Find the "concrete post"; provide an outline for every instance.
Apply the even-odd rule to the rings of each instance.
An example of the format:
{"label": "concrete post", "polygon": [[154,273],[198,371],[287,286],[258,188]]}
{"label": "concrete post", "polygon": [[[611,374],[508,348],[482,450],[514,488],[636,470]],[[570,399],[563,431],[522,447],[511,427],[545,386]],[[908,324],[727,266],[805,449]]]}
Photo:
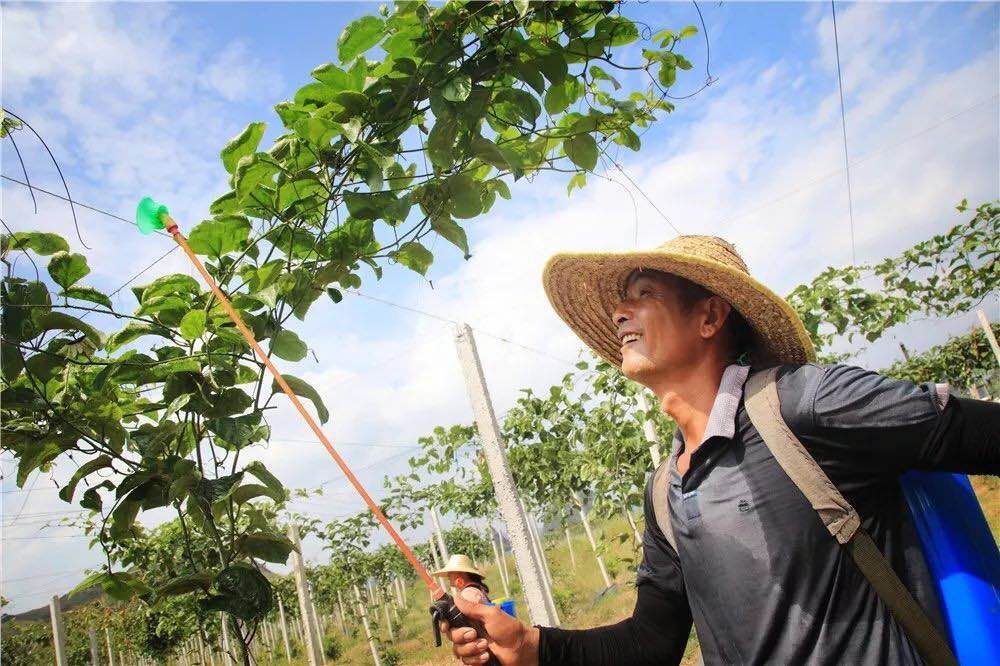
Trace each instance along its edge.
{"label": "concrete post", "polygon": [[233,654],[231,642],[229,636],[228,621],[228,617],[226,613],[220,613],[220,618],[222,633],[223,654],[222,659],[224,665],[230,662],[237,663],[237,655]]}
{"label": "concrete post", "polygon": [[977,308],[977,314],[981,326],[993,351],[999,366],[1000,364],[1000,346],[993,332],[988,318],[985,312],[982,308]]}
{"label": "concrete post", "polygon": [[436,536],[440,555],[443,562],[446,563],[450,556],[450,553],[446,544],[441,524],[441,519],[436,507],[431,507],[429,510],[430,515]]}
{"label": "concrete post", "polygon": [[116,662],[111,640],[110,632],[108,628],[105,628],[104,631],[106,642],[106,647],[108,655],[108,662],[109,666],[119,666]]}
{"label": "concrete post", "polygon": [[577,510],[586,535],[591,546],[601,574],[606,587],[610,587],[612,583],[605,566],[602,556],[598,554],[596,541],[595,541],[587,514],[584,510],[582,499],[577,492],[573,491],[572,496],[577,506]]}
{"label": "concrete post", "polygon": [[381,666],[381,660],[376,642],[371,630],[368,619],[366,607],[357,585],[353,585],[353,589],[355,596],[359,613],[362,623],[369,645],[375,666]]}
{"label": "concrete post", "polygon": [[[655,424],[651,419],[647,418],[643,422],[643,431],[648,444],[653,467],[655,469],[660,466],[661,460],[659,442],[656,435]],[[648,412],[651,407],[651,401],[648,394],[648,390],[643,387],[639,392],[639,401],[640,405],[644,411]]]}
{"label": "concrete post", "polygon": [[88,628],[88,633],[91,661],[94,666],[100,666],[100,657],[98,644],[95,630],[92,628]]}
{"label": "concrete post", "polygon": [[286,616],[282,599],[279,594],[278,599],[279,615],[281,632],[285,651],[288,662],[291,663],[292,659],[289,640]]}
{"label": "concrete post", "polygon": [[575,572],[577,567],[573,545],[569,527],[567,525],[564,529],[565,537],[571,561],[572,572]]}
{"label": "concrete post", "polygon": [[500,510],[510,538],[519,575],[524,591],[530,623],[546,626],[558,626],[558,620],[552,610],[554,606],[551,596],[547,594],[542,566],[532,549],[530,530],[527,520],[517,500],[517,495],[493,406],[491,401],[471,328],[464,323],[455,331],[458,353],[475,417]]}
{"label": "concrete post", "polygon": [[508,583],[501,561],[496,541],[494,540],[491,527],[491,533],[489,537],[495,561],[495,563],[504,591],[504,595],[508,597],[510,596],[510,592]]}
{"label": "concrete post", "polygon": [[311,601],[307,583],[298,530],[297,525],[289,525],[288,532],[289,538],[295,547],[292,553],[294,574],[297,588],[301,624],[304,634],[304,646],[310,666],[323,666],[323,660],[322,648],[319,643],[319,638],[310,620],[311,612]]}
{"label": "concrete post", "polygon": [[521,503],[522,509],[527,517],[535,552],[539,562],[541,563],[543,572],[543,581],[546,586],[546,603],[549,604],[549,610],[558,625],[558,615],[554,600],[554,594],[553,592],[554,584],[545,554],[544,547],[540,534],[537,527],[537,522],[532,513],[528,511],[524,505],[523,500],[519,500]]}
{"label": "concrete post", "polygon": [[63,619],[61,613],[61,604],[59,596],[57,595],[52,597],[50,604],[50,614],[53,637],[53,642],[57,666],[68,666]]}
{"label": "concrete post", "polygon": [[511,576],[505,551],[504,549],[503,538],[499,530],[494,527],[491,522],[491,527],[496,535],[497,545],[500,555],[503,572],[503,575],[507,582],[509,587],[511,583]]}

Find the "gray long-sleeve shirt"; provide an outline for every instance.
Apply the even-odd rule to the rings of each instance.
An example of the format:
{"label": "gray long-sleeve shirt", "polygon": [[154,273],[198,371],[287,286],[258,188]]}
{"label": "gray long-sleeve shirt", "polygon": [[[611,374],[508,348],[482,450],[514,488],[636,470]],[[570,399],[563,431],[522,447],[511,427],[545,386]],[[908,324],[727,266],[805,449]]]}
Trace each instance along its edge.
{"label": "gray long-sleeve shirt", "polygon": [[[693,618],[706,664],[920,664],[916,651],[845,550],[837,544],[798,489],[782,471],[750,421],[742,401],[744,372],[726,371],[702,444],[693,454],[685,476],[672,472],[669,502],[677,552],[668,544],[653,518],[650,487],[646,492],[644,556],[637,574],[638,598],[633,616],[615,625],[587,630],[541,629],[540,657],[541,664],[666,664],[679,662]],[[916,385],[851,366],[783,365],[777,379],[783,418],[863,519],[863,526],[934,622],[943,628],[934,586],[897,479],[907,469],[933,469],[975,473],[1000,473],[1000,405],[950,397],[945,403],[933,384]],[[684,449],[679,430],[674,441],[674,452]]]}

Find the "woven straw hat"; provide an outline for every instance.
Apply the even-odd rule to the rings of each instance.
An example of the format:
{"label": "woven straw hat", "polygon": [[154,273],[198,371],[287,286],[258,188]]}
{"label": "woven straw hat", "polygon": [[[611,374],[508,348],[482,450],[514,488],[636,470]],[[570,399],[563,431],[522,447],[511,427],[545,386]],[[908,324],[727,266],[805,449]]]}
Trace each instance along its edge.
{"label": "woven straw hat", "polygon": [[473,564],[470,558],[465,555],[458,554],[451,555],[447,563],[443,568],[433,572],[432,576],[445,576],[450,573],[455,573],[462,572],[475,574],[484,577],[484,576]]}
{"label": "woven straw hat", "polygon": [[581,339],[600,356],[618,367],[622,364],[620,344],[612,315],[621,300],[626,278],[635,269],[653,269],[680,276],[700,285],[728,301],[749,323],[753,331],[751,358],[753,365],[767,366],[783,363],[804,363],[816,359],[813,345],[800,319],[787,302],[751,276],[744,262],[731,244],[718,237],[697,235],[681,235],[654,249],[642,251],[588,253],[560,253],[550,257],[543,270],[543,285],[551,304],[558,314]]}

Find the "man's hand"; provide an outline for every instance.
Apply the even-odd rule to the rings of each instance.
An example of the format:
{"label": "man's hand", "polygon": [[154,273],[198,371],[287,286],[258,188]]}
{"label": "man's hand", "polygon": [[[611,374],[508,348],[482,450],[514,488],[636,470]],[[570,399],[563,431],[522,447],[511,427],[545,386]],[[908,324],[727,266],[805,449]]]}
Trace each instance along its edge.
{"label": "man's hand", "polygon": [[483,623],[488,636],[479,640],[474,629],[466,627],[450,630],[446,622],[440,622],[441,632],[453,641],[453,653],[464,664],[481,664],[487,661],[490,651],[505,666],[536,666],[538,662],[538,649],[539,629],[528,626],[503,612],[499,607],[469,602],[457,594],[453,602],[468,619]]}

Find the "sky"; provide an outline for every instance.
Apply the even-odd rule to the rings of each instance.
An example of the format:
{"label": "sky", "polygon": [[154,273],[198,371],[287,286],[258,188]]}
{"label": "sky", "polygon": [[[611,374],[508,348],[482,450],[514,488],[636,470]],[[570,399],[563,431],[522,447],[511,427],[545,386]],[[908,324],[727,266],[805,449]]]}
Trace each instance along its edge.
{"label": "sky", "polygon": [[[583,345],[551,310],[540,283],[545,259],[559,251],[623,250],[657,246],[680,232],[719,235],[734,243],[756,277],[782,295],[828,266],[879,260],[965,220],[953,207],[964,197],[975,205],[1000,193],[997,3],[836,4],[854,218],[852,239],[833,25],[829,3],[702,3],[711,61],[702,35],[684,43],[683,52],[695,67],[678,80],[676,95],[698,90],[711,72],[713,85],[685,100],[644,134],[642,151],[618,155],[622,170],[600,167],[585,189],[567,196],[565,174],[546,175],[512,184],[513,197],[467,225],[472,257],[467,262],[452,244],[431,242],[435,258],[426,279],[400,265],[387,266],[382,280],[363,272],[362,296],[349,295],[337,306],[323,298],[295,329],[313,350],[306,360],[281,366],[315,385],[333,414],[325,430],[377,499],[384,475],[404,472],[417,440],[437,425],[472,422],[472,415],[456,353],[454,325],[411,309],[472,325],[495,408],[501,416],[526,386],[542,391],[571,369]],[[30,122],[56,156],[75,199],[131,220],[137,200],[146,194],[166,203],[184,228],[206,217],[208,204],[229,188],[217,152],[250,121],[265,120],[267,146],[281,128],[272,106],[292,96],[316,65],[336,60],[335,39],[351,20],[379,9],[376,3],[3,4],[2,105]],[[75,584],[84,569],[102,561],[70,528],[44,525],[72,508],[56,497],[56,484],[72,473],[64,464],[16,489],[11,459],[2,457],[2,592],[14,613],[36,607]],[[168,237],[142,237],[124,222],[78,208],[83,248],[66,204],[39,192],[37,214],[25,187],[1,181],[0,216],[10,228],[58,231],[90,261],[89,284],[111,291],[170,250]],[[283,407],[271,419],[273,440],[254,454],[291,487],[325,486],[325,495],[299,501],[293,508],[327,520],[362,508],[332,462],[291,410]],[[851,361],[876,370],[899,358],[898,341],[917,351],[969,330],[974,314],[900,326]],[[700,23],[693,3],[626,3],[624,14],[657,30]],[[15,138],[34,185],[58,192],[63,187],[43,147],[22,131]],[[171,272],[194,272],[179,251],[154,264],[137,283]],[[21,168],[9,140],[2,143],[2,174],[22,180]],[[321,543],[306,541],[307,560],[323,559]],[[114,298],[126,312],[136,304],[127,288]],[[989,318],[1000,321],[1000,302],[985,303]],[[143,518],[148,525],[167,518],[166,511]]]}

